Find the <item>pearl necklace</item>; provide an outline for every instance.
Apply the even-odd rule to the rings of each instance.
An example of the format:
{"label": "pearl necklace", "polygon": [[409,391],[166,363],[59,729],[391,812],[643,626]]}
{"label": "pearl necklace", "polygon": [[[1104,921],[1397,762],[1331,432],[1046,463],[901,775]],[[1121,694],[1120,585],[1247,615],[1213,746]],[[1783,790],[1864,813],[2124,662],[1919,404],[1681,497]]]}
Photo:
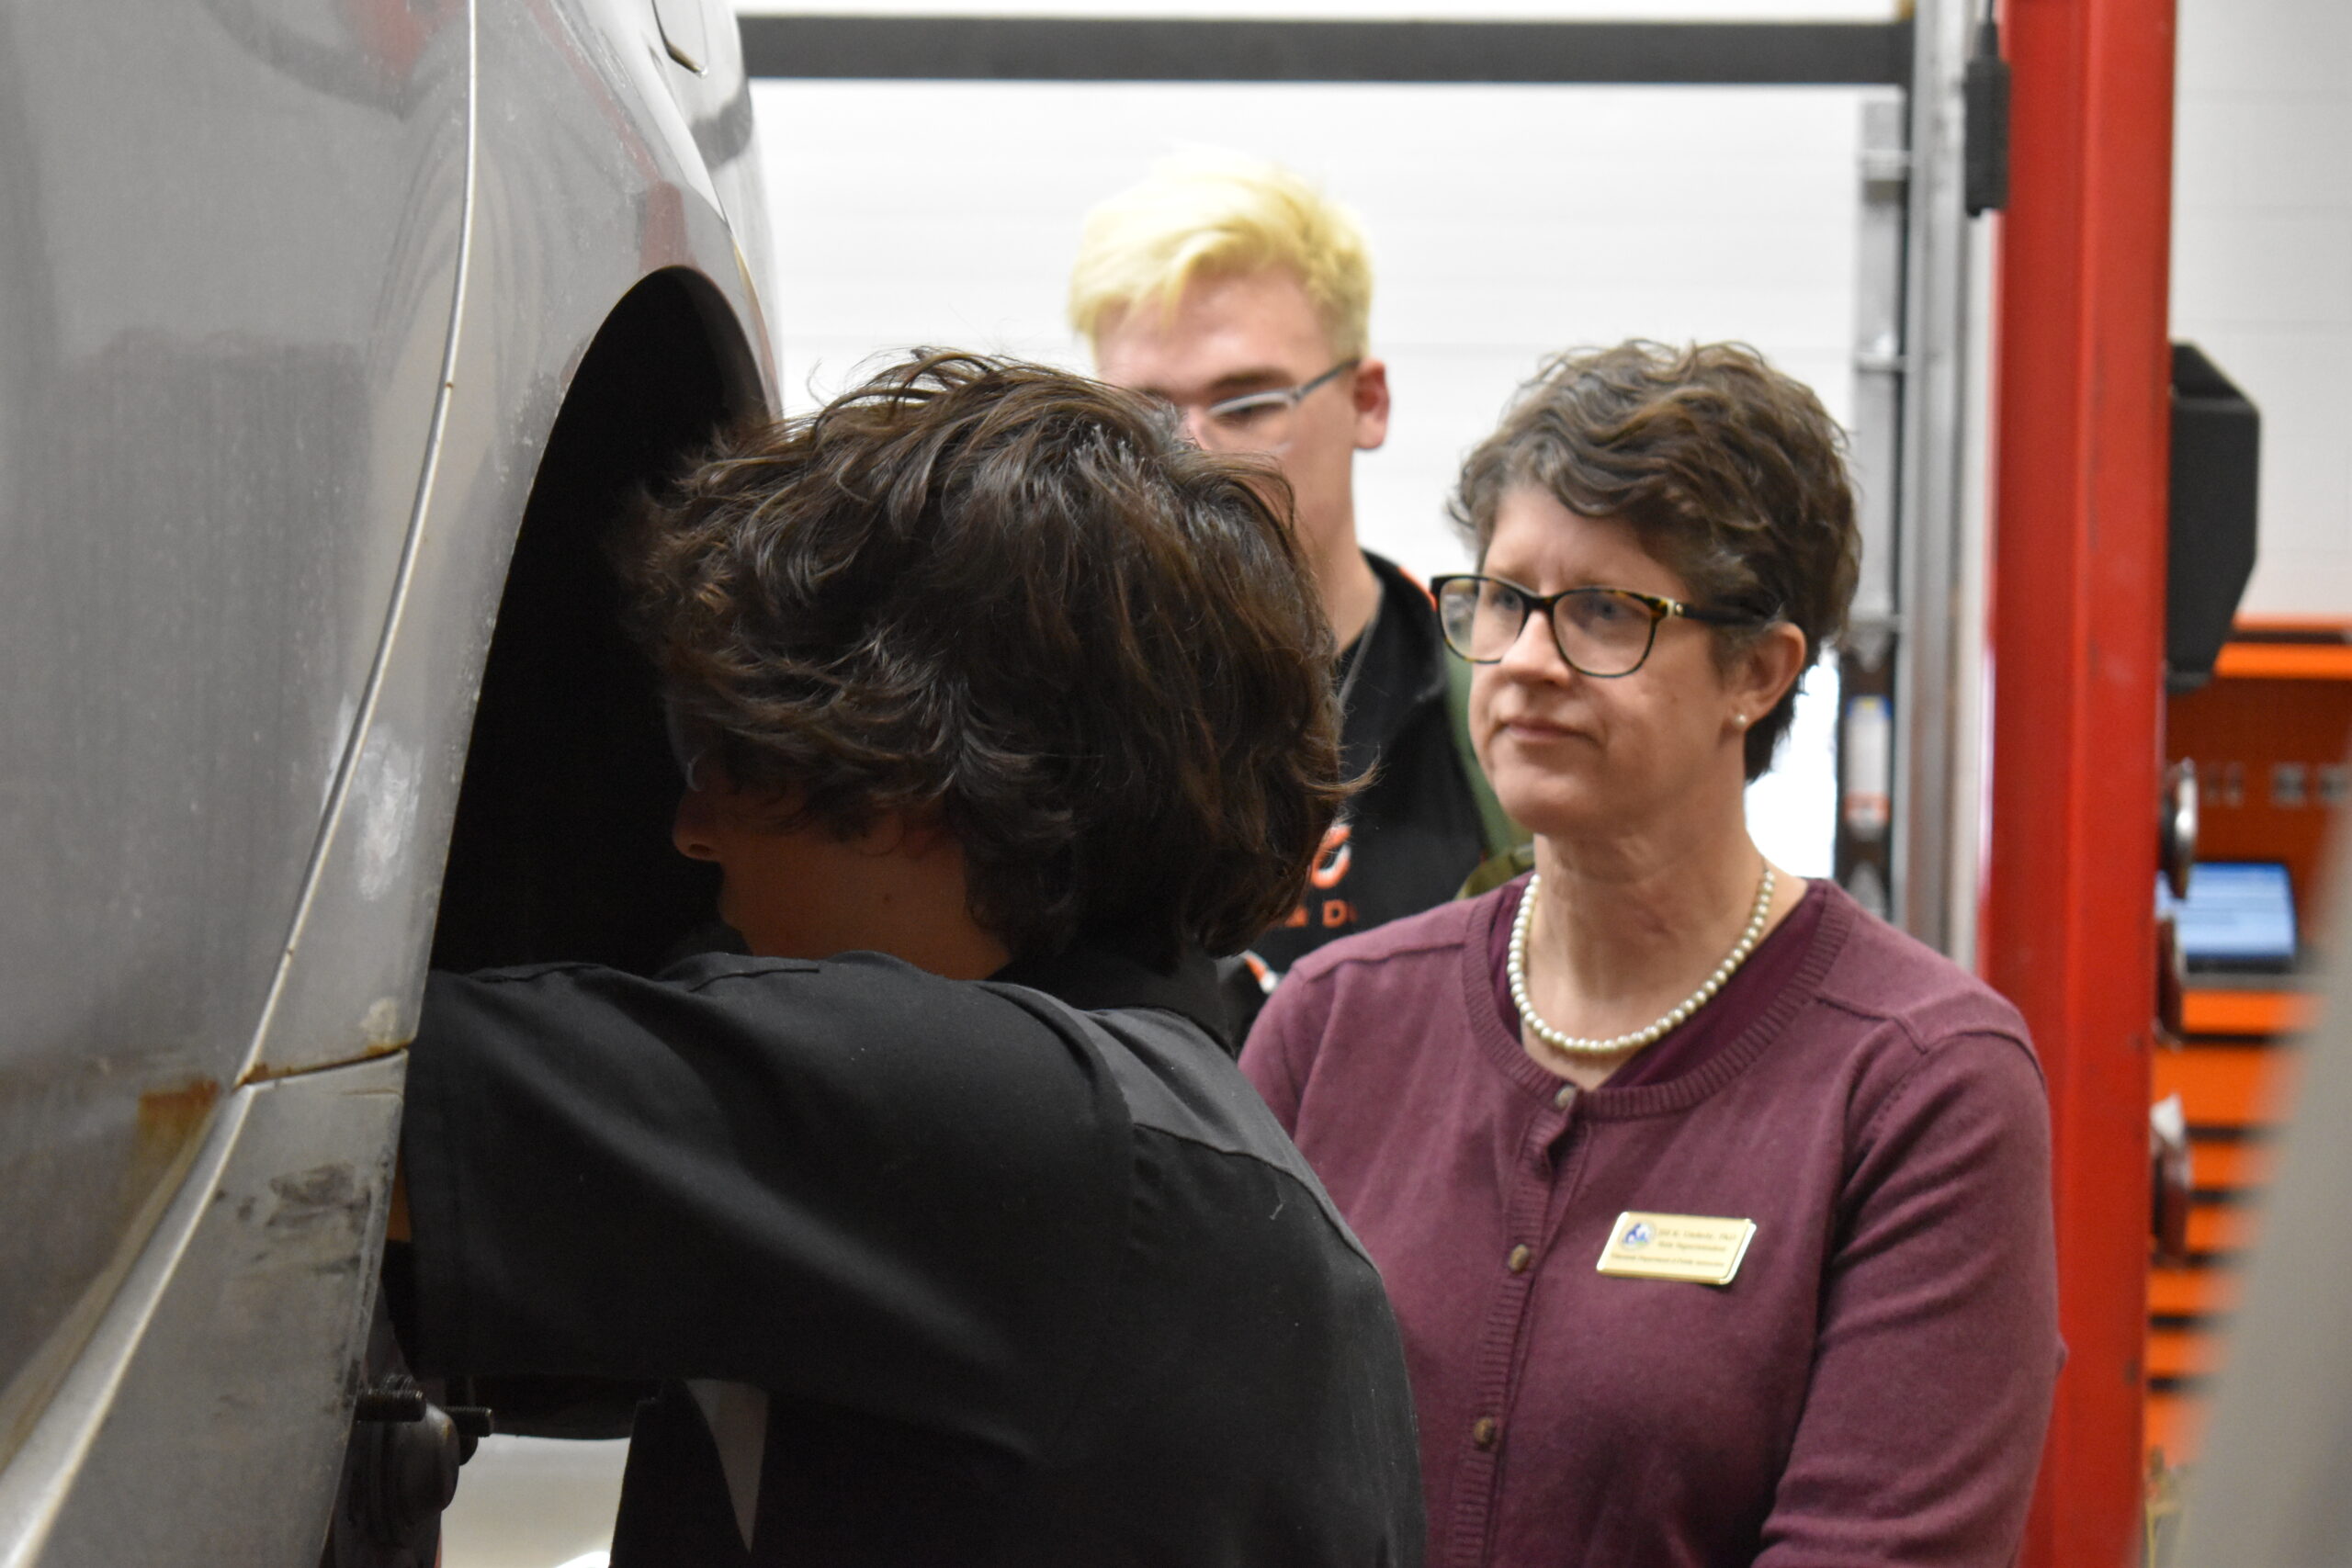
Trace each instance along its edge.
{"label": "pearl necklace", "polygon": [[1647,1046],[1689,1019],[1719,991],[1752,953],[1763,931],[1774,892],[1774,872],[1769,862],[1765,865],[1747,924],[1731,952],[1694,992],[1645,1029],[1605,1039],[1572,1037],[1550,1026],[1535,1010],[1527,987],[1525,955],[1541,880],[1539,873],[1531,874],[1513,924],[1508,953],[1508,979],[1514,1004],[1529,1029],[1549,1048],[1568,1055],[1599,1055],[1623,1054]]}

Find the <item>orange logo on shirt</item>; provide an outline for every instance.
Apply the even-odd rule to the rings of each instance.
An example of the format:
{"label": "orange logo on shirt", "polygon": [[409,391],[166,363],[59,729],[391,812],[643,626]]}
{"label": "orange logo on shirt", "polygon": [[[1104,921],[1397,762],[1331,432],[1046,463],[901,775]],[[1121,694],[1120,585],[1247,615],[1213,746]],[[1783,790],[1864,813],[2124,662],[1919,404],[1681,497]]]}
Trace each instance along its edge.
{"label": "orange logo on shirt", "polygon": [[[1328,892],[1344,882],[1352,865],[1351,827],[1342,820],[1328,830],[1322,842],[1318,863],[1309,875],[1313,888]],[[1351,902],[1339,897],[1319,899],[1319,909],[1311,907],[1315,900],[1302,900],[1282,922],[1283,929],[1301,929],[1317,923],[1325,930],[1336,930],[1355,924],[1358,917]]]}
{"label": "orange logo on shirt", "polygon": [[1321,849],[1322,860],[1311,875],[1314,887],[1327,890],[1337,886],[1347,875],[1351,863],[1351,825],[1343,821],[1335,824],[1326,834]]}

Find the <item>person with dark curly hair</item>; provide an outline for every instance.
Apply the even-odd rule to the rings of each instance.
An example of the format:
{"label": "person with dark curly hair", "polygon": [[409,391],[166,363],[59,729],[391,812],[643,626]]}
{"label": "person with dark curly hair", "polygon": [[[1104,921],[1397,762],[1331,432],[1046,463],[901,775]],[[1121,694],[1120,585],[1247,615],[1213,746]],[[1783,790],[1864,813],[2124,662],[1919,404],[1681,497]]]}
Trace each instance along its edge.
{"label": "person with dark curly hair", "polygon": [[1219,1014],[1210,955],[1237,949],[1295,903],[1344,790],[1321,619],[1269,471],[1197,450],[1140,397],[1033,365],[945,354],[901,363],[813,414],[740,434],[650,508],[620,551],[635,632],[662,677],[684,781],[677,847],[722,868],[721,910],[752,954],[694,957],[650,979],[581,964],[431,978],[411,1070],[401,1176],[413,1283],[401,1315],[413,1361],[425,1374],[659,1381],[638,1419],[611,1559],[614,1565],[1415,1564],[1423,1538],[1402,1349],[1374,1269],[1212,1032]]}
{"label": "person with dark curly hair", "polygon": [[1448,644],[1475,669],[1468,712],[1479,756],[1503,805],[1535,833],[1534,870],[1488,893],[1324,947],[1302,961],[1257,1021],[1242,1062],[1381,1265],[1403,1328],[1417,1402],[1433,1565],[2007,1566],[2018,1548],[2058,1363],[2047,1103],[2020,1017],[1976,977],[1864,911],[1831,882],[1803,880],[1768,863],[1746,830],[1743,786],[1769,766],[1804,669],[1841,628],[1857,577],[1859,541],[1839,433],[1811,392],[1740,345],[1633,343],[1552,360],[1465,463],[1455,510],[1479,565],[1433,584]]}

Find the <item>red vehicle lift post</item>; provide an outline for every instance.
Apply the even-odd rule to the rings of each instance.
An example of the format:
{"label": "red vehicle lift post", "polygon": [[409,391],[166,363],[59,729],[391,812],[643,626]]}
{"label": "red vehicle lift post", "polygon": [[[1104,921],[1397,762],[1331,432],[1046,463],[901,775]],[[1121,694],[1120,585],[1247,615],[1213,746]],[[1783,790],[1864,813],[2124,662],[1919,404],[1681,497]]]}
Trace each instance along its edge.
{"label": "red vehicle lift post", "polygon": [[1980,952],[1986,976],[2024,1010],[2049,1077],[2053,1121],[2062,1331],[2069,1347],[2023,1558],[2029,1568],[2121,1568],[2140,1553],[2143,1341],[2150,1199],[2147,1129],[2155,969],[2153,903],[2161,777],[2169,377],[2167,311],[2175,33],[2173,0],[2007,0],[2004,32],[2014,73],[2011,195],[1997,240],[1992,642],[1994,660],[1990,848]]}

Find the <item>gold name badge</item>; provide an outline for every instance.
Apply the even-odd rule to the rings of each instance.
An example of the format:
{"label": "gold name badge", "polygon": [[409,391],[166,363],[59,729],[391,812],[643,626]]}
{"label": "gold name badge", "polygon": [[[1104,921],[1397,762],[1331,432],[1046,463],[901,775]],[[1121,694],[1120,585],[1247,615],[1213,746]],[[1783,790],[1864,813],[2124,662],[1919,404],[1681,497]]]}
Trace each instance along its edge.
{"label": "gold name badge", "polygon": [[1730,1284],[1758,1228],[1752,1220],[1627,1211],[1619,1215],[1597,1264],[1599,1273],[1613,1276],[1685,1281],[1718,1286]]}

